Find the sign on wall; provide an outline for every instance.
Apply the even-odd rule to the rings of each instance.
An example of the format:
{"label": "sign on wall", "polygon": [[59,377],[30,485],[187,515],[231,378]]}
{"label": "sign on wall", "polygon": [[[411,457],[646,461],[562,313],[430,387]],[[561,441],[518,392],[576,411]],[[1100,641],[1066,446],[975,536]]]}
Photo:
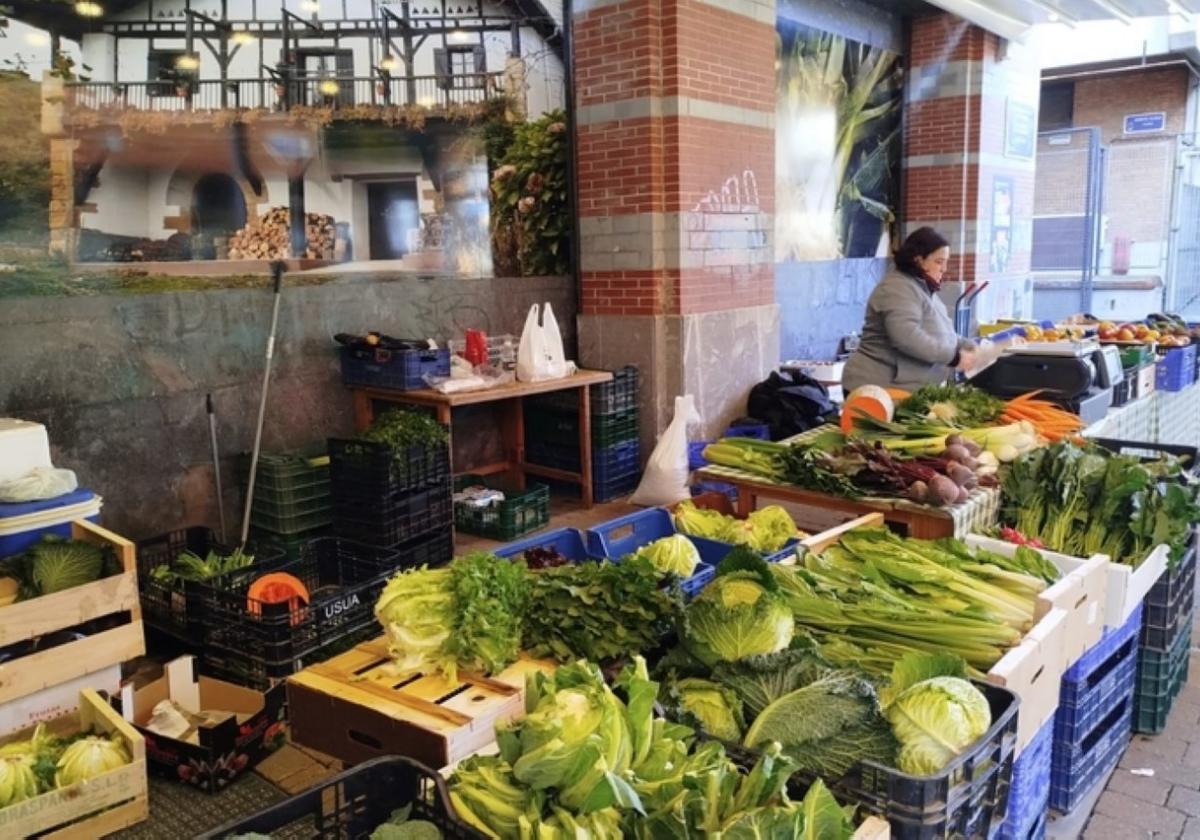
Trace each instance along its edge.
{"label": "sign on wall", "polygon": [[1124,116],[1124,131],[1125,135],[1153,133],[1165,131],[1165,112],[1155,112],[1153,113],[1132,114]]}
{"label": "sign on wall", "polygon": [[1008,268],[1012,247],[1013,179],[1009,176],[998,176],[993,177],[992,204],[992,217],[989,268],[991,273],[1005,273]]}
{"label": "sign on wall", "polygon": [[1035,109],[1027,104],[1014,101],[1009,99],[1007,103],[1005,137],[1005,154],[1010,157],[1019,158],[1028,160],[1034,158],[1037,134],[1037,117]]}

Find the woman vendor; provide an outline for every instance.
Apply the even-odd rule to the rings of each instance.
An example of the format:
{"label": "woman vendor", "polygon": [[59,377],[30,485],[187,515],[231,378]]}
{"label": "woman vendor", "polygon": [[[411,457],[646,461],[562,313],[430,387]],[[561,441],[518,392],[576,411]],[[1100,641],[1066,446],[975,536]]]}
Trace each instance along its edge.
{"label": "woman vendor", "polygon": [[869,385],[912,391],[923,385],[940,383],[946,380],[952,369],[970,370],[976,362],[976,345],[958,336],[944,304],[938,295],[950,255],[948,241],[930,227],[917,229],[905,240],[895,257],[895,268],[882,279],[869,298],[859,345],[845,366],[842,383],[847,395],[860,386]]}

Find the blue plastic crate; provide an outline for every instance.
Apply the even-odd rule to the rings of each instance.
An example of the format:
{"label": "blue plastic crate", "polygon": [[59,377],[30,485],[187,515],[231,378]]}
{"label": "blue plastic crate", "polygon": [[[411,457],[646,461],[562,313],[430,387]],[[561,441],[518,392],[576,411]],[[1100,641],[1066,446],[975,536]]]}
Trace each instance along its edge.
{"label": "blue plastic crate", "polygon": [[1047,721],[1016,759],[1010,789],[1006,820],[994,836],[999,840],[1029,840],[1035,833],[1040,823],[1044,833],[1044,823],[1048,808],[1054,725],[1052,719]]}
{"label": "blue plastic crate", "polygon": [[593,499],[597,502],[606,502],[632,493],[639,484],[641,475],[639,470],[628,475],[611,478],[606,481],[593,481]]}
{"label": "blue plastic crate", "polygon": [[[609,559],[616,562],[657,540],[674,535],[676,532],[671,514],[663,508],[652,508],[627,515],[596,526],[586,532],[587,550],[590,555]],[[715,576],[715,566],[731,547],[713,541],[700,538],[689,537],[697,546],[701,560],[693,575],[680,584],[686,596],[692,597]]]}
{"label": "blue plastic crate", "polygon": [[[701,537],[693,536],[689,538],[697,545],[700,550],[702,561],[710,563],[715,566],[733,549],[735,545]],[[793,538],[788,541],[781,550],[771,553],[763,553],[763,558],[770,563],[778,563],[795,556],[800,540]]]}
{"label": "blue plastic crate", "polygon": [[690,487],[691,495],[696,496],[708,492],[714,492],[724,494],[732,502],[736,502],[737,498],[737,489],[736,485],[723,482],[707,481],[699,481]]}
{"label": "blue plastic crate", "polygon": [[1139,605],[1120,629],[1105,633],[1100,642],[1084,654],[1062,677],[1059,701],[1059,710],[1055,718],[1055,742],[1069,744],[1079,741],[1125,694],[1132,695],[1136,677],[1138,646],[1143,607]]}
{"label": "blue plastic crate", "polygon": [[583,531],[573,528],[560,528],[507,544],[495,550],[494,555],[503,558],[512,558],[520,556],[530,549],[539,548],[553,549],[573,563],[583,562],[592,558],[587,550]]}
{"label": "blue plastic crate", "polygon": [[341,367],[343,384],[403,390],[414,390],[428,387],[424,376],[450,377],[450,349],[393,349],[377,347],[343,346],[341,350]]}
{"label": "blue plastic crate", "polygon": [[1193,344],[1186,347],[1169,349],[1156,365],[1156,389],[1172,392],[1182,390],[1190,385],[1195,381],[1196,369],[1196,348]]}
{"label": "blue plastic crate", "polygon": [[707,466],[709,462],[704,459],[703,454],[704,449],[712,442],[708,441],[696,441],[688,443],[688,454],[689,470],[695,471]]}
{"label": "blue plastic crate", "polygon": [[1063,814],[1071,813],[1095,786],[1103,782],[1119,761],[1131,738],[1134,708],[1132,692],[1119,700],[1118,704],[1084,737],[1074,744],[1064,744],[1056,739],[1052,759],[1050,783],[1050,808]]}
{"label": "blue plastic crate", "polygon": [[770,428],[768,424],[754,423],[745,423],[730,426],[725,433],[724,437],[740,437],[753,438],[766,441],[770,440]]}
{"label": "blue plastic crate", "polygon": [[[0,526],[21,527],[15,524],[18,518],[38,514],[48,515],[53,509],[76,505],[92,501],[95,497],[95,492],[81,488],[51,499],[20,503],[0,503]],[[50,534],[66,538],[71,536],[70,520],[47,525],[37,525],[31,528],[0,534],[0,558],[22,553],[40,540],[43,535]],[[99,522],[99,513],[82,517],[91,522]]]}
{"label": "blue plastic crate", "polygon": [[[640,470],[640,442],[636,438],[612,446],[592,449],[592,460],[593,480],[601,483],[635,474]],[[578,448],[539,441],[531,441],[526,448],[526,460],[531,463],[575,473],[579,472],[582,465]]]}

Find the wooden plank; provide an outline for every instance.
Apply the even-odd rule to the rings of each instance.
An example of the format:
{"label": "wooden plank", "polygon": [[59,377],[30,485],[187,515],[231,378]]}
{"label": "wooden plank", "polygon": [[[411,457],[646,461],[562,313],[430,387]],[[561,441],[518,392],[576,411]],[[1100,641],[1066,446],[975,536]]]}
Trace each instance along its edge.
{"label": "wooden plank", "polygon": [[593,471],[591,437],[590,388],[580,388],[578,392],[579,408],[579,450],[581,457],[581,466],[580,477],[581,493],[584,509],[591,509],[593,505]]}
{"label": "wooden plank", "polygon": [[882,527],[886,524],[883,514],[878,512],[872,512],[802,540],[800,544],[809,552],[820,553],[837,543],[847,532],[860,528],[871,527]]}
{"label": "wooden plank", "polygon": [[145,653],[143,623],[139,620],[85,638],[0,664],[0,704],[109,666],[127,661]]}
{"label": "wooden plank", "polygon": [[580,474],[535,464],[525,463],[522,468],[526,474],[572,483],[581,484],[582,478]]}
{"label": "wooden plank", "polygon": [[136,574],[127,572],[26,601],[22,601],[0,608],[0,647],[5,646],[78,625],[91,620],[115,613],[128,612],[137,614],[140,610]]}
{"label": "wooden plank", "polygon": [[852,840],[890,840],[891,835],[889,822],[877,816],[868,816],[852,836]]}
{"label": "wooden plank", "polygon": [[[65,838],[85,838],[98,837],[143,820],[148,814],[148,788],[144,738],[121,719],[93,690],[81,691],[78,711],[53,722],[52,728],[58,733],[77,732],[93,727],[105,733],[119,732],[124,739],[133,759],[131,763],[84,782],[48,792],[34,798],[0,810],[0,837],[25,837],[65,826],[49,836]],[[25,735],[24,731],[4,739],[4,743],[22,739]],[[98,811],[104,811],[80,824],[73,821]],[[127,803],[119,808],[109,808],[120,803]]]}
{"label": "wooden plank", "polygon": [[428,406],[444,405],[454,407],[492,402],[590,386],[612,381],[612,372],[581,370],[569,377],[539,382],[516,382],[484,390],[444,394],[432,389],[421,389],[405,391],[389,389],[352,387],[350,391],[362,391],[371,398],[386,401]]}

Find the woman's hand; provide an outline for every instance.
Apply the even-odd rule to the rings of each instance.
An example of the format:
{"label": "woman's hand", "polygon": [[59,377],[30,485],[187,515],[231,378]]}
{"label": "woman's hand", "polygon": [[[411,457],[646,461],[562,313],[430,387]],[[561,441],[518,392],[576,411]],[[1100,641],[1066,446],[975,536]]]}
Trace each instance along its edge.
{"label": "woman's hand", "polygon": [[960,371],[966,372],[972,370],[976,365],[978,353],[977,349],[962,349],[959,353],[957,368]]}

